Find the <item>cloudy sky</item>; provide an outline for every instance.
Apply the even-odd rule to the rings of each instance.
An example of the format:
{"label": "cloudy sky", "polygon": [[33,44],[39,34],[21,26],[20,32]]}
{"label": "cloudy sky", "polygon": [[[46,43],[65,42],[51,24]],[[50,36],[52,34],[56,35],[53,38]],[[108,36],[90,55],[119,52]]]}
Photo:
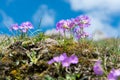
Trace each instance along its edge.
{"label": "cloudy sky", "polygon": [[85,30],[89,33],[93,33],[97,31],[103,32],[106,36],[111,37],[116,37],[120,36],[120,9],[119,4],[120,6],[120,0],[0,0],[0,34],[11,34],[11,32],[9,30],[10,25],[14,23],[16,23],[20,24],[23,22],[28,21],[32,22],[36,30],[40,23],[41,18],[42,19],[41,26],[42,31],[47,31],[51,32],[54,31],[56,23],[57,22],[62,19],[64,19],[75,18],[76,16],[83,15],[88,15],[91,19],[91,26],[87,29]]}

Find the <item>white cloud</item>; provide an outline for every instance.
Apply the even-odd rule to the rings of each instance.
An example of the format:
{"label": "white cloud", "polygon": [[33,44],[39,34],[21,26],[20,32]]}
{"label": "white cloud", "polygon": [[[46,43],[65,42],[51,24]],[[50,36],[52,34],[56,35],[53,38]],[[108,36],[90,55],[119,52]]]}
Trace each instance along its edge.
{"label": "white cloud", "polygon": [[92,10],[96,9],[97,10],[112,11],[119,11],[120,9],[120,7],[118,7],[120,3],[120,0],[96,0],[98,1],[94,0],[68,0],[68,1],[70,4],[72,9],[75,10],[84,10],[85,11]]}
{"label": "white cloud", "polygon": [[[86,14],[87,15],[91,18],[91,26],[87,28],[86,27],[86,31],[90,33],[91,34],[97,31],[102,31],[104,34],[105,35],[108,37],[116,37],[120,34],[119,33],[118,29],[115,28],[111,25],[108,23],[112,20],[104,14],[103,14],[99,12],[97,13],[98,12],[91,12],[93,13],[88,12],[90,13]],[[99,16],[98,14],[99,13]]]}
{"label": "white cloud", "polygon": [[0,23],[1,26],[8,27],[15,22],[14,21],[10,16],[9,16],[2,10],[0,10],[0,14],[2,17],[2,21]]}
{"label": "white cloud", "polygon": [[49,8],[45,5],[41,5],[38,9],[33,16],[33,21],[35,24],[39,24],[41,18],[42,16],[42,21],[41,26],[43,27],[50,26],[48,27],[53,27],[55,23],[55,11],[51,9],[47,9]]}
{"label": "white cloud", "polygon": [[118,26],[116,27],[118,28],[113,28],[115,27],[110,24],[113,20],[110,16],[113,15],[120,13],[120,7],[118,7],[120,4],[120,0],[96,0],[98,1],[94,0],[66,0],[68,1],[70,5],[72,10],[77,11],[81,11],[85,12],[86,15],[90,16],[92,20],[91,21],[91,26],[87,29],[86,29],[90,34],[91,32],[91,34],[96,32],[97,31],[102,31],[104,35],[105,38],[105,36],[110,37],[115,37],[120,36],[120,32],[119,34],[120,30]]}

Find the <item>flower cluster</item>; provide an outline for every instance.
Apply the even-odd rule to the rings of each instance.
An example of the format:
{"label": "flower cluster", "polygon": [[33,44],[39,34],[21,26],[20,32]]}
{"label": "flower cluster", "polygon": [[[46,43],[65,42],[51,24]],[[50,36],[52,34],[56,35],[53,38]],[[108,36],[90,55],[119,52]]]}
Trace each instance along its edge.
{"label": "flower cluster", "polygon": [[[118,79],[120,76],[120,69],[116,69],[115,71],[114,67],[107,76],[108,80],[118,80]],[[93,68],[94,73],[97,75],[103,75],[104,74],[104,70],[102,69],[101,62],[99,59],[95,64]]]}
{"label": "flower cluster", "polygon": [[65,34],[66,31],[70,31],[69,32],[74,34],[71,34],[77,38],[77,39],[84,38],[89,35],[85,32],[84,33],[84,28],[87,27],[91,26],[90,25],[90,18],[88,16],[82,15],[83,16],[79,16],[75,18],[64,20],[59,21],[56,25],[56,29],[60,31],[60,32]]}
{"label": "flower cluster", "polygon": [[90,24],[90,18],[87,16],[79,16],[75,18],[75,21],[78,26],[82,28],[84,27],[88,27]]}
{"label": "flower cluster", "polygon": [[23,22],[20,26],[17,24],[13,24],[11,25],[11,29],[16,31],[19,30],[24,33],[26,33],[29,29],[33,29],[33,26],[31,22],[27,21],[28,22]]}
{"label": "flower cluster", "polygon": [[69,67],[71,63],[72,64],[77,64],[78,62],[78,57],[74,54],[69,57],[65,54],[67,53],[64,53],[59,56],[53,57],[53,59],[52,59],[47,63],[49,64],[53,64],[51,63],[57,62],[61,63],[63,67]]}

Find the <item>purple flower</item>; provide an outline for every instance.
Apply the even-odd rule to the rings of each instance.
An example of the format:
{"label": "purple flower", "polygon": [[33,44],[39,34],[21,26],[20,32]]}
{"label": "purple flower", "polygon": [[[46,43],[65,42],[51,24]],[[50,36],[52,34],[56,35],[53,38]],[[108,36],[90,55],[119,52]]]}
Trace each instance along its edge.
{"label": "purple flower", "polygon": [[69,29],[71,29],[75,27],[75,19],[71,18],[73,19],[68,19],[67,21]]}
{"label": "purple flower", "polygon": [[62,62],[62,66],[65,67],[69,67],[71,63],[70,59],[68,58],[64,59]]}
{"label": "purple flower", "polygon": [[53,59],[52,59],[47,63],[50,64],[51,64],[55,62],[60,62],[61,63],[63,67],[69,67],[71,63],[72,64],[77,64],[78,63],[78,59],[76,55],[74,55],[74,54],[69,57],[65,54],[67,53],[64,53],[59,56],[53,57]]}
{"label": "purple flower", "polygon": [[90,18],[88,16],[82,15],[83,16],[79,16],[75,18],[76,25],[77,25],[82,28],[84,27],[88,27],[90,24]]}
{"label": "purple flower", "polygon": [[74,28],[74,33],[78,34],[79,32],[80,34],[81,29],[79,27],[75,27],[77,28]]}
{"label": "purple flower", "polygon": [[80,34],[81,38],[83,38],[90,36],[87,34],[89,33],[84,32],[82,32],[81,36]]}
{"label": "purple flower", "polygon": [[64,53],[59,56],[54,57],[53,60],[56,62],[60,62],[66,59],[67,57],[66,53]]}
{"label": "purple flower", "polygon": [[84,32],[81,28],[77,27],[74,29],[74,34],[75,36],[78,40],[82,38],[88,37],[89,36],[88,33]]}
{"label": "purple flower", "polygon": [[101,61],[99,59],[94,65],[93,70],[96,75],[103,75],[103,70],[101,65]]}
{"label": "purple flower", "polygon": [[27,32],[27,29],[22,29],[22,32],[25,33]]}
{"label": "purple flower", "polygon": [[118,80],[118,79],[120,76],[120,69],[116,70],[113,68],[110,72],[107,77],[108,79],[109,80]]}
{"label": "purple flower", "polygon": [[52,58],[49,62],[48,60],[48,64],[51,64],[55,62]]}
{"label": "purple flower", "polygon": [[86,32],[84,32],[84,36],[87,37],[90,35]]}
{"label": "purple flower", "polygon": [[78,62],[78,57],[74,54],[70,56],[69,59],[70,63],[75,64],[79,63]]}
{"label": "purple flower", "polygon": [[81,31],[82,32],[80,29],[81,28],[75,28],[74,31],[74,35],[78,40],[81,39],[82,35]]}
{"label": "purple flower", "polygon": [[57,56],[52,59],[56,62],[60,62],[60,58],[61,57]]}
{"label": "purple flower", "polygon": [[72,19],[63,20],[59,21],[56,25],[56,29],[58,30],[62,30],[60,29],[64,30],[73,29],[71,28],[75,27],[75,22],[73,21],[75,21],[72,17]]}
{"label": "purple flower", "polygon": [[66,59],[67,58],[69,57],[65,54],[67,53],[64,53],[59,56],[59,60],[62,61]]}
{"label": "purple flower", "polygon": [[18,30],[19,29],[18,24],[12,24],[11,29],[14,30]]}
{"label": "purple flower", "polygon": [[69,67],[71,63],[72,64],[77,64],[78,62],[78,57],[74,54],[69,57],[65,58],[62,62],[62,66],[65,67]]}
{"label": "purple flower", "polygon": [[66,20],[63,20],[59,21],[56,25],[56,29],[59,30],[61,29],[66,30],[68,27],[69,29],[68,24]]}
{"label": "purple flower", "polygon": [[33,26],[30,22],[26,21],[28,22],[24,22],[18,27],[23,31],[21,32],[25,32],[24,33],[28,31],[28,29],[33,29]]}
{"label": "purple flower", "polygon": [[20,27],[20,29],[33,29],[33,26],[31,22],[27,21],[28,22],[23,22]]}
{"label": "purple flower", "polygon": [[53,59],[52,59],[47,63],[50,64],[51,64],[55,62],[61,62],[67,58],[67,57],[66,53],[64,53],[59,56],[53,57]]}
{"label": "purple flower", "polygon": [[33,26],[31,22],[27,21],[26,23],[26,27],[27,25],[29,29],[33,29]]}

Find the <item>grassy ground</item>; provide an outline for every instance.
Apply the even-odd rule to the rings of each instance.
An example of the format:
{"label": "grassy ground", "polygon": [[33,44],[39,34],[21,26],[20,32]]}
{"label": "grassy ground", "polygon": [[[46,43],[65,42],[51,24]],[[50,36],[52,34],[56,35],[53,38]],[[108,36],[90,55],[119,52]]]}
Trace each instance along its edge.
{"label": "grassy ground", "polygon": [[[106,74],[113,68],[117,69],[118,68],[120,67],[120,39],[113,39],[115,38],[100,40],[101,41],[96,41],[85,39],[82,40],[78,42],[76,42],[71,39],[65,39],[64,41],[61,39],[57,38],[53,36],[45,36],[45,35],[41,33],[37,35],[32,37],[27,37],[23,38],[19,37],[13,37],[5,36],[3,39],[1,36],[0,47],[0,72],[0,76],[1,80],[3,79],[12,80],[10,79],[23,80],[95,80],[97,79],[106,80],[107,75]],[[79,63],[75,65],[71,65],[68,69],[64,68],[61,67],[63,66],[56,67],[54,64],[50,65],[49,66],[47,62],[55,56],[62,54],[64,52],[69,56],[73,54],[77,55],[79,59]],[[101,76],[96,76],[93,71],[93,67],[94,63],[99,59],[102,60],[102,66],[103,68],[106,72],[107,73]],[[47,39],[52,39],[52,41],[50,42],[48,41],[47,43]]]}

